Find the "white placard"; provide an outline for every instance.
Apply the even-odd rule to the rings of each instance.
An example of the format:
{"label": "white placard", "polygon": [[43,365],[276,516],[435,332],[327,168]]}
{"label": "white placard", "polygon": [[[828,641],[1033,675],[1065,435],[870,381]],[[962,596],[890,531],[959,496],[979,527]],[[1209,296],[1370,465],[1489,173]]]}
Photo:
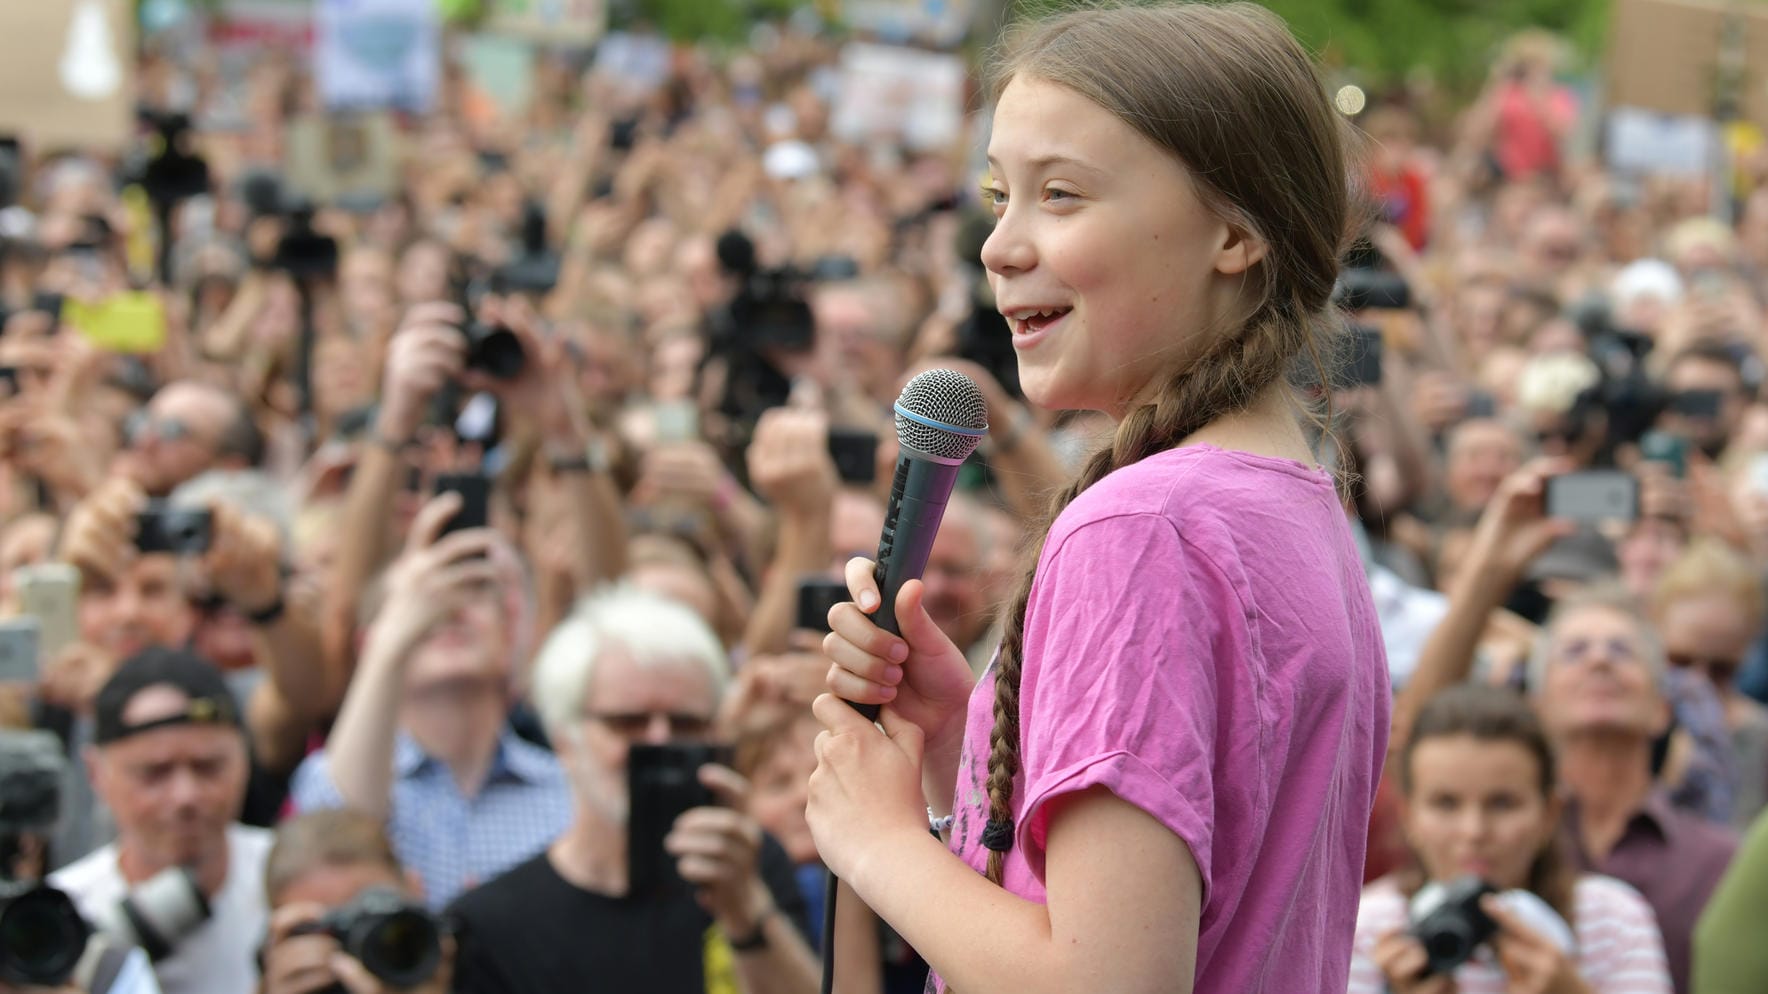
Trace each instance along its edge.
{"label": "white placard", "polygon": [[422,113],[429,110],[434,103],[440,75],[439,14],[434,0],[320,0],[316,10],[315,68],[321,98],[328,109],[369,109],[394,108]]}

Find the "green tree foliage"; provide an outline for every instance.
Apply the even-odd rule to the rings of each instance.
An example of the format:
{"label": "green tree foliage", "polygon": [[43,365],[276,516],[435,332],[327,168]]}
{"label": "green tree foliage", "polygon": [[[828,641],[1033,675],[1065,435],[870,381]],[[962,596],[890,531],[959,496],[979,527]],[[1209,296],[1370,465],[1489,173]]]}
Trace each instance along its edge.
{"label": "green tree foliage", "polygon": [[[1319,53],[1328,66],[1352,73],[1377,86],[1396,81],[1420,70],[1430,73],[1443,86],[1454,91],[1479,87],[1502,40],[1526,28],[1541,28],[1564,35],[1587,62],[1601,50],[1611,0],[1260,0],[1286,20],[1301,39]],[[1015,11],[1022,16],[1090,5],[1084,0],[1015,0]]]}

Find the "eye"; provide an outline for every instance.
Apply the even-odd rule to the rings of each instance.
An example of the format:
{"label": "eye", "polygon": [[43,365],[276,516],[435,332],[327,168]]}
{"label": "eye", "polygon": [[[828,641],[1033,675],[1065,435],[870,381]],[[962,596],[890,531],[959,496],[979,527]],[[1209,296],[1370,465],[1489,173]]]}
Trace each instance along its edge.
{"label": "eye", "polygon": [[1073,201],[1078,196],[1073,192],[1057,187],[1046,187],[1044,191],[1044,197],[1047,202]]}
{"label": "eye", "polygon": [[984,185],[980,191],[984,203],[998,212],[1007,205],[1007,195],[1005,191],[993,185]]}

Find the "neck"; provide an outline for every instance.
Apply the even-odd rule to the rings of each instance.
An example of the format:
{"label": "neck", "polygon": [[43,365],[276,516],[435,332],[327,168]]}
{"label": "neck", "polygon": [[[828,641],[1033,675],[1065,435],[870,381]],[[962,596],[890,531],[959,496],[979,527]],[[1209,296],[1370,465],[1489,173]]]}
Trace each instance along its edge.
{"label": "neck", "polygon": [[1644,803],[1652,788],[1650,772],[1650,741],[1631,735],[1595,733],[1567,738],[1560,743],[1559,767],[1562,781],[1577,802],[1579,826],[1587,852],[1600,861],[1618,839],[1627,821]]}
{"label": "neck", "polygon": [[570,828],[548,848],[548,857],[552,866],[567,882],[580,889],[608,896],[625,896],[629,885],[627,859],[626,826],[609,821],[580,802],[576,818]]}
{"label": "neck", "polygon": [[425,753],[441,761],[449,768],[463,794],[471,796],[477,793],[489,773],[506,716],[501,702],[490,697],[476,698],[469,703],[455,707],[434,708],[430,707],[408,708],[402,716],[402,725]]}
{"label": "neck", "polygon": [[[212,898],[219,893],[225,883],[229,865],[229,846],[224,834],[219,844],[206,846],[195,859],[184,865],[194,873],[198,887],[206,897]],[[156,858],[146,853],[128,835],[118,840],[118,870],[129,887],[137,886],[173,865],[177,865],[175,861]]]}

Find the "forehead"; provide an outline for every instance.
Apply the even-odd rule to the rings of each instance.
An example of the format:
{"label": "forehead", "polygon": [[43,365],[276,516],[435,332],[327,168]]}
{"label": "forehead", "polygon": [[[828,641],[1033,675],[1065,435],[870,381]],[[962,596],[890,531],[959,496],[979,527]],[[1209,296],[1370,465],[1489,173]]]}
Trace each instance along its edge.
{"label": "forehead", "polygon": [[1552,637],[1559,642],[1571,637],[1601,636],[1606,637],[1619,636],[1636,640],[1639,634],[1638,623],[1635,619],[1619,610],[1608,606],[1589,605],[1574,609],[1561,618],[1553,628]]}
{"label": "forehead", "polygon": [[287,883],[273,898],[277,907],[295,903],[313,903],[330,908],[346,904],[367,888],[377,886],[403,887],[404,882],[390,866],[370,861],[338,864],[322,863],[309,868]]}
{"label": "forehead", "polygon": [[599,710],[613,712],[692,709],[709,714],[716,705],[716,693],[711,675],[700,663],[684,658],[653,659],[642,664],[627,650],[616,645],[603,650],[594,667],[586,701]]}
{"label": "forehead", "polygon": [[205,417],[225,417],[226,401],[214,391],[193,383],[174,383],[167,386],[153,397],[149,405],[154,414],[166,416],[204,418]]}
{"label": "forehead", "polygon": [[1023,74],[1009,82],[995,108],[988,151],[991,162],[1007,171],[1059,161],[1064,168],[1088,171],[1125,168],[1124,157],[1172,160],[1142,135],[1106,109],[1069,88]]}
{"label": "forehead", "polygon": [[1410,772],[1429,781],[1432,789],[1477,788],[1497,783],[1522,783],[1533,779],[1539,775],[1538,760],[1522,743],[1508,739],[1482,739],[1465,733],[1424,739],[1413,749]]}

